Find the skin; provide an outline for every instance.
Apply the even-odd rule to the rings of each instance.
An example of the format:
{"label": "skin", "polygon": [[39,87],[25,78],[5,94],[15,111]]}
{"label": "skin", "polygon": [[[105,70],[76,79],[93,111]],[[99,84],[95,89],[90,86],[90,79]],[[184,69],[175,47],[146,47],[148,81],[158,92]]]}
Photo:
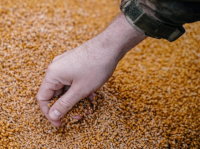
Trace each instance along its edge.
{"label": "skin", "polygon": [[[113,21],[102,33],[86,42],[82,45],[70,51],[66,52],[61,55],[56,57],[47,69],[45,77],[40,87],[37,97],[38,102],[43,113],[50,122],[55,126],[61,126],[61,117],[69,111],[77,102],[91,94],[102,86],[112,75],[118,63],[128,51],[145,39],[146,37],[145,35],[139,32],[133,27],[130,25],[123,14],[119,14]],[[69,88],[67,92],[49,109],[48,105],[50,101],[53,96],[61,94],[64,88]]]}

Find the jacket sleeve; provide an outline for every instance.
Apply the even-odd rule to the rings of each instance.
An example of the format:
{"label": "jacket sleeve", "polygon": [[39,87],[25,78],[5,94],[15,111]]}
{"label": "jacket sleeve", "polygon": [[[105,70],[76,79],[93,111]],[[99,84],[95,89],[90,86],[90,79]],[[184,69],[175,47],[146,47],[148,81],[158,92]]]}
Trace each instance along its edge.
{"label": "jacket sleeve", "polygon": [[185,33],[185,29],[183,28],[183,24],[198,21],[200,20],[200,0],[122,0],[121,6],[120,7],[122,11],[125,15],[129,23],[139,31],[145,34],[145,35],[160,39],[161,38],[167,39],[169,41],[173,41],[180,37],[181,35]]}

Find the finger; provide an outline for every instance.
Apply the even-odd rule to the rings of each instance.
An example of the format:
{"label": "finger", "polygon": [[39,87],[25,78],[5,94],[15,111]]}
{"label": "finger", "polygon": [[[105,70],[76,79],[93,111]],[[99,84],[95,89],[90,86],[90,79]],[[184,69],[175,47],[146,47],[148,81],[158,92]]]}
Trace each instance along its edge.
{"label": "finger", "polygon": [[59,55],[55,57],[54,58],[52,62],[54,62],[58,60],[63,56],[61,55]]}
{"label": "finger", "polygon": [[90,93],[92,94],[88,95],[88,98],[87,96],[89,103],[89,107],[87,107],[87,111],[86,115],[88,115],[92,113],[93,107],[93,102],[96,95],[95,93]]}
{"label": "finger", "polygon": [[54,90],[50,89],[49,87],[49,83],[45,82],[45,79],[40,87],[39,91],[37,95],[37,98],[40,108],[45,116],[48,117],[48,113],[49,111],[48,105],[50,102],[50,100],[48,99],[52,98],[53,94],[54,94]]}
{"label": "finger", "polygon": [[63,93],[63,89],[61,89],[56,91],[55,90],[54,97],[61,95]]}
{"label": "finger", "polygon": [[71,115],[72,119],[80,120],[84,117],[80,115],[75,115],[77,116],[72,116]]}
{"label": "finger", "polygon": [[63,93],[63,89],[59,89],[61,90],[57,90],[54,92],[54,96],[52,97],[56,97],[62,94]]}
{"label": "finger", "polygon": [[94,99],[96,96],[96,94],[95,93],[91,93],[88,97],[88,98],[90,102],[94,101]]}
{"label": "finger", "polygon": [[68,89],[71,87],[67,85],[64,87],[64,90],[65,92],[69,90]]}
{"label": "finger", "polygon": [[54,96],[55,97],[60,95],[64,92],[69,91],[67,90],[71,87],[68,85],[64,86],[62,89],[55,91]]}
{"label": "finger", "polygon": [[60,121],[61,117],[69,111],[77,102],[83,98],[84,94],[82,94],[80,89],[77,89],[80,87],[73,85],[72,85],[66,93],[58,100],[56,102],[51,108],[49,114],[50,119],[53,121]]}
{"label": "finger", "polygon": [[49,114],[49,109],[48,104],[50,103],[50,99],[53,97],[55,90],[58,90],[64,86],[60,84],[57,84],[56,86],[56,82],[51,82],[47,81],[48,79],[48,75],[46,75],[41,85],[37,95],[37,99],[40,106],[41,110],[45,116],[45,117],[49,119],[48,112]]}

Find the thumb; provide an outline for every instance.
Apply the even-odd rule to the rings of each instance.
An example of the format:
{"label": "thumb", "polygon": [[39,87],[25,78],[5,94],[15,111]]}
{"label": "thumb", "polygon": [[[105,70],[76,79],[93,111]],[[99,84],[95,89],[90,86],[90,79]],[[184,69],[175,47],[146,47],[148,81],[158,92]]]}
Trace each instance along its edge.
{"label": "thumb", "polygon": [[51,108],[49,114],[49,118],[53,121],[60,121],[61,117],[67,113],[76,103],[84,97],[84,96],[80,91],[77,86],[76,86],[72,84],[72,85],[69,89],[62,97],[57,100]]}

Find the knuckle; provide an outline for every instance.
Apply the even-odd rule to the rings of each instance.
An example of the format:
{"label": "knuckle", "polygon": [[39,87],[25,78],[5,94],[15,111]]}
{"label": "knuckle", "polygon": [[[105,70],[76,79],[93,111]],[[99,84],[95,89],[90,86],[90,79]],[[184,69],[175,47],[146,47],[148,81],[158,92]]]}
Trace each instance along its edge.
{"label": "knuckle", "polygon": [[46,72],[48,73],[52,71],[53,71],[54,67],[51,63],[49,66],[50,67],[48,67]]}
{"label": "knuckle", "polygon": [[62,109],[66,110],[70,110],[73,106],[71,103],[66,100],[62,99],[61,98],[58,102],[59,105]]}
{"label": "knuckle", "polygon": [[56,66],[54,64],[50,64],[46,71],[46,74],[48,77],[48,79],[51,79],[49,77],[53,77],[51,76],[56,74],[54,73],[57,72]]}
{"label": "knuckle", "polygon": [[39,95],[37,95],[36,98],[38,103],[42,105],[44,104],[44,102],[42,102],[46,100]]}
{"label": "knuckle", "polygon": [[52,61],[53,62],[55,62],[59,57],[60,56],[56,56]]}
{"label": "knuckle", "polygon": [[41,98],[39,94],[38,95],[37,93],[36,98],[38,102],[41,101]]}
{"label": "knuckle", "polygon": [[56,56],[55,58],[53,58],[52,62],[55,62],[57,58]]}

